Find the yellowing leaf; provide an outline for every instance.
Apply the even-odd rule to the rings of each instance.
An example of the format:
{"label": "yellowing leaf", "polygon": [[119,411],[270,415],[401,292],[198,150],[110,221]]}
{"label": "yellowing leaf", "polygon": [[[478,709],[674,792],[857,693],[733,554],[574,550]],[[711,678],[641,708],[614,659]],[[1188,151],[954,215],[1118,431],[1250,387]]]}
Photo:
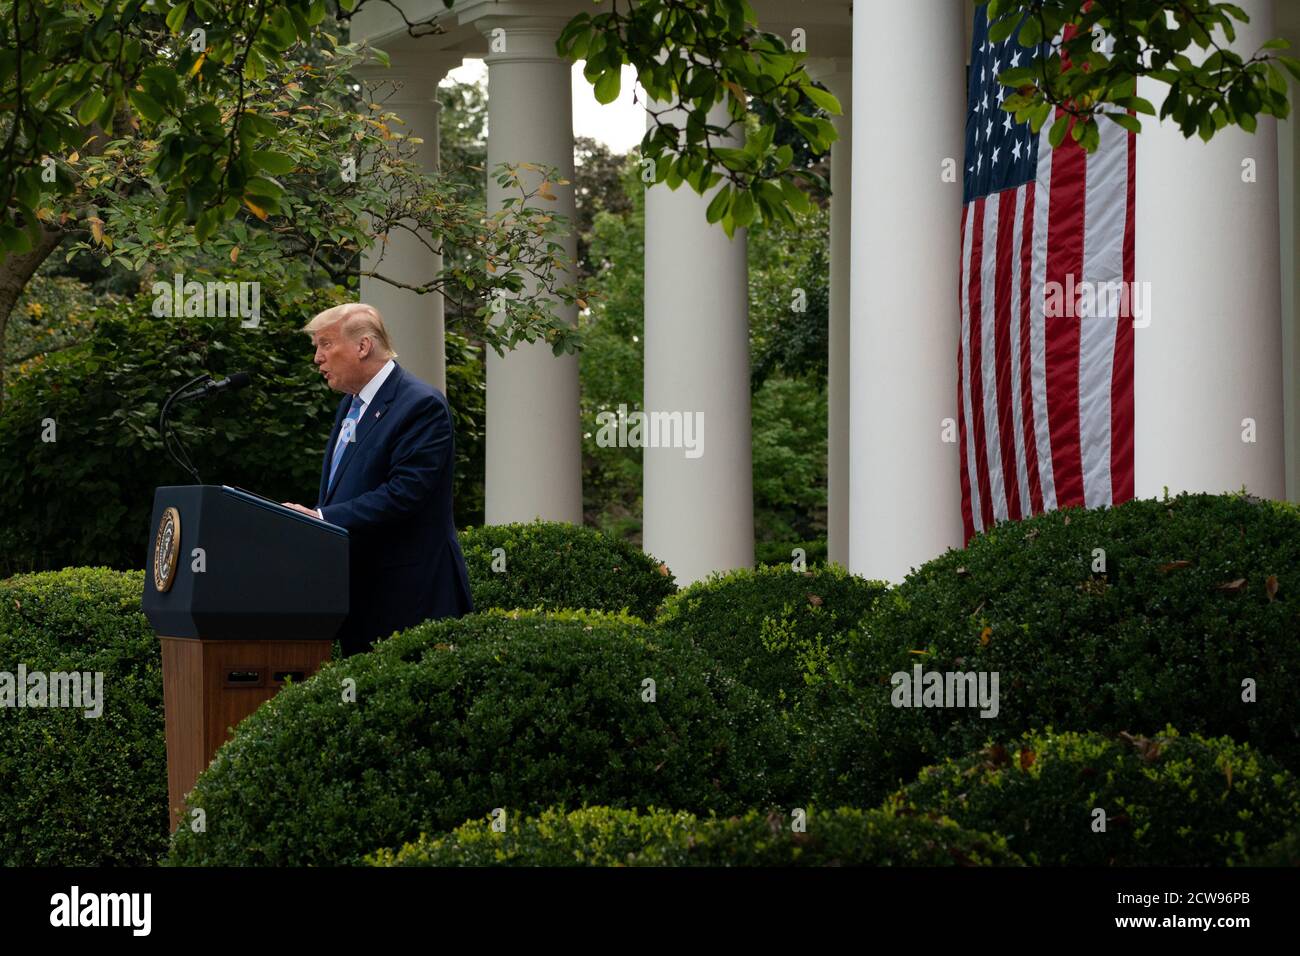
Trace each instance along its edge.
{"label": "yellowing leaf", "polygon": [[206,59],[206,50],[197,59],[188,72],[188,77],[193,77],[201,68]]}
{"label": "yellowing leaf", "polygon": [[240,246],[233,246],[230,255],[230,261],[235,264],[240,250]]}
{"label": "yellowing leaf", "polygon": [[980,637],[981,646],[987,646],[990,642],[992,629],[991,626],[985,626],[982,630]]}
{"label": "yellowing leaf", "polygon": [[91,230],[92,235],[96,243],[102,244],[103,238],[103,221],[97,217],[90,217],[87,221]]}
{"label": "yellowing leaf", "polygon": [[263,221],[268,220],[268,213],[245,197],[244,202],[245,206],[258,218]]}

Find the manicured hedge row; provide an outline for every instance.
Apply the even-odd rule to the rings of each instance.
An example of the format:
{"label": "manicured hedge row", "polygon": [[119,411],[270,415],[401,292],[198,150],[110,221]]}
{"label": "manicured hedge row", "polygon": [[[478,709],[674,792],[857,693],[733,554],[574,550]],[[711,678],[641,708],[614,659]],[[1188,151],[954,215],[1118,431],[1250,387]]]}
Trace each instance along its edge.
{"label": "manicured hedge row", "polygon": [[1017,741],[992,746],[972,755],[924,770],[917,780],[892,797],[893,805],[949,816],[961,825],[1005,835],[1012,849],[1032,865],[1108,866],[1240,864],[1270,844],[1300,815],[1300,786],[1295,777],[1253,749],[1224,738],[1182,737],[1171,728],[1151,737],[1064,733],[1027,734]]}
{"label": "manicured hedge row", "polygon": [[0,582],[0,670],[16,681],[21,664],[28,674],[77,673],[102,674],[102,696],[95,693],[93,676],[86,686],[102,707],[100,717],[86,716],[87,708],[0,706],[0,866],[152,865],[168,847],[167,788],[160,653],[157,639],[141,611],[142,573],[77,568],[16,576]]}
{"label": "manicured hedge row", "polygon": [[1257,854],[1250,860],[1249,865],[1271,867],[1300,867],[1300,830],[1293,830],[1271,846]]}
{"label": "manicured hedge row", "polygon": [[[377,846],[398,846],[424,832],[444,831],[500,807],[512,814],[538,812],[551,805],[669,806],[699,812],[733,812],[770,805],[788,788],[789,743],[775,710],[748,688],[729,679],[686,643],[625,617],[572,613],[497,612],[422,625],[379,644],[376,650],[328,666],[303,684],[289,687],[247,719],[200,778],[189,803],[206,811],[207,832],[178,831],[169,860],[179,864],[331,865],[356,863]],[[345,696],[354,681],[355,703]]]}
{"label": "manicured hedge row", "polygon": [[950,820],[847,808],[826,811],[808,808],[802,822],[805,829],[796,833],[791,813],[751,811],[737,818],[699,818],[686,812],[617,810],[605,807],[590,807],[570,812],[554,809],[516,821],[506,820],[503,832],[489,820],[467,822],[445,837],[424,837],[397,850],[381,850],[368,859],[379,866],[710,866],[940,866],[1023,865],[1000,838],[961,829]]}
{"label": "manicured hedge row", "polygon": [[775,702],[790,707],[827,681],[831,668],[842,656],[847,635],[887,589],[887,585],[855,576],[837,566],[796,573],[789,567],[744,569],[698,582],[667,599],[657,623],[670,632],[684,636],[741,680]]}
{"label": "manicured hedge row", "polygon": [[664,600],[677,589],[667,566],[628,542],[608,536],[593,529],[561,522],[537,522],[469,528],[459,533],[459,538],[467,565],[476,611],[493,608],[554,610],[582,608],[612,612],[626,611],[644,620],[651,620]]}
{"label": "manicured hedge row", "polygon": [[[846,655],[844,694],[813,728],[807,751],[819,801],[871,804],[930,762],[975,750],[992,734],[1003,738],[1050,726],[1059,730],[1154,733],[1171,723],[1188,733],[1231,736],[1300,771],[1300,697],[1291,692],[1300,664],[1300,514],[1290,505],[1235,496],[1186,495],[1167,500],[1134,500],[1111,509],[1069,509],[999,526],[916,570],[866,618]],[[999,705],[996,718],[981,718],[976,708],[894,707],[894,673],[912,674],[918,662],[927,671],[999,674]]]}

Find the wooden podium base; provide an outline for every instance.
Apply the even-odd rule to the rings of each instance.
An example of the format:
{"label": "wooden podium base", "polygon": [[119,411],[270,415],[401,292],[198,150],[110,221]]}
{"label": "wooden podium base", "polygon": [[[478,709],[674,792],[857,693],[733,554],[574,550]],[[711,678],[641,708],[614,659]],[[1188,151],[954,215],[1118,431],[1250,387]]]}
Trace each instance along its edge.
{"label": "wooden podium base", "polygon": [[331,657],[332,640],[286,641],[216,641],[161,636],[170,819],[173,833],[180,822],[186,796],[234,727],[279,691],[288,677],[299,683],[311,676]]}

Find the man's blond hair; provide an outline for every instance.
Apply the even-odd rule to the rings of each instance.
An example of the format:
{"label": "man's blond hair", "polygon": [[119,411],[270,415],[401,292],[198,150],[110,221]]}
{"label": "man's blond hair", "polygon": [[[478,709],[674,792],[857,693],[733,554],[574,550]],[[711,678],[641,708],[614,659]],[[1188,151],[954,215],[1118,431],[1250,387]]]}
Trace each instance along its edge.
{"label": "man's blond hair", "polygon": [[313,334],[342,321],[341,330],[350,340],[355,342],[368,335],[381,350],[384,358],[394,358],[398,355],[393,349],[382,317],[377,309],[365,303],[344,303],[322,311],[310,320],[300,331]]}

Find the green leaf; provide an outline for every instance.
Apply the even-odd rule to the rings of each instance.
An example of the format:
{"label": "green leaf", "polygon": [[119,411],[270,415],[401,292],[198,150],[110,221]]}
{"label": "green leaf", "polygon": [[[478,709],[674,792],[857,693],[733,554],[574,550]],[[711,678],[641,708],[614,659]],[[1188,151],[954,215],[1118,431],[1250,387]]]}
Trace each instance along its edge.
{"label": "green leaf", "polygon": [[706,209],[706,220],[710,223],[716,223],[728,212],[731,206],[732,186],[724,186],[718,190]]}
{"label": "green leaf", "polygon": [[102,93],[97,90],[92,90],[86,96],[77,110],[77,120],[83,125],[87,125],[96,119],[104,105],[105,99]]}
{"label": "green leaf", "polygon": [[1113,102],[1117,105],[1130,110],[1152,116],[1156,115],[1156,108],[1147,100],[1140,97],[1133,96],[1116,99]]}
{"label": "green leaf", "polygon": [[150,122],[155,123],[159,122],[164,114],[163,108],[152,96],[141,90],[133,90],[128,93],[128,97],[135,110],[144,118]]}
{"label": "green leaf", "polygon": [[296,164],[292,158],[286,154],[270,150],[254,150],[251,154],[252,161],[258,167],[276,175],[286,174],[292,170]]}
{"label": "green leaf", "polygon": [[1109,112],[1108,110],[1104,115],[1118,125],[1134,133],[1141,133],[1141,123],[1137,118],[1127,113]]}
{"label": "green leaf", "polygon": [[833,115],[841,115],[842,109],[837,99],[831,93],[810,84],[802,88],[804,94],[819,108]]}
{"label": "green leaf", "polygon": [[730,216],[736,227],[746,227],[754,220],[755,207],[753,197],[749,191],[738,188],[731,206]]}
{"label": "green leaf", "polygon": [[1023,47],[1033,47],[1038,45],[1042,39],[1040,24],[1037,17],[1031,15],[1026,17],[1021,26],[1018,36],[1019,44]]}
{"label": "green leaf", "polygon": [[1064,140],[1069,126],[1069,114],[1062,114],[1053,124],[1049,133],[1049,143],[1054,148],[1059,147]]}
{"label": "green leaf", "polygon": [[189,5],[188,0],[185,0],[174,7],[168,12],[164,21],[173,34],[178,34],[182,29],[188,10]]}
{"label": "green leaf", "polygon": [[253,177],[245,184],[245,194],[279,199],[284,193],[283,187],[276,181],[268,177]]}
{"label": "green leaf", "polygon": [[607,104],[617,100],[621,87],[621,69],[615,68],[606,71],[597,79],[594,88],[595,98],[602,104]]}
{"label": "green leaf", "polygon": [[1275,59],[1282,64],[1297,80],[1300,80],[1300,60],[1291,57],[1279,56]]}

